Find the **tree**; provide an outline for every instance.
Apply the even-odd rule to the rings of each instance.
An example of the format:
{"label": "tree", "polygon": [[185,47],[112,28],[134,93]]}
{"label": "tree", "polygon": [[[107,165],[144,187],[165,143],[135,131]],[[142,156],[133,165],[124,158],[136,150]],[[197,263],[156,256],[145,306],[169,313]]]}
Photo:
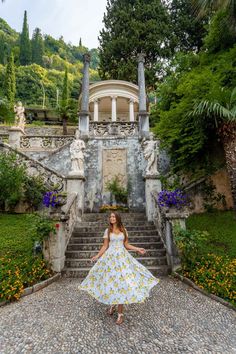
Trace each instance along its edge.
{"label": "tree", "polygon": [[80,36],[79,44],[80,48],[82,45],[82,40]]}
{"label": "tree", "polygon": [[156,74],[162,61],[170,57],[171,51],[170,41],[172,36],[171,31],[170,19],[167,10],[160,0],[108,0],[107,6],[103,21],[105,26],[101,32],[99,37],[100,47],[100,63],[99,74],[104,79],[120,79],[137,82],[137,55],[142,52],[146,55],[146,81],[148,85],[154,85],[156,81]]}
{"label": "tree", "polygon": [[31,49],[31,45],[29,37],[29,31],[27,21],[27,13],[25,10],[24,14],[24,18],[22,32],[20,35],[20,58],[19,58],[21,66],[22,65],[29,65],[31,62],[32,56]]}
{"label": "tree", "polygon": [[32,39],[32,62],[37,64],[43,66],[43,62],[44,48],[43,38],[41,32],[39,28],[36,28],[34,31]]}
{"label": "tree", "polygon": [[15,70],[14,57],[13,53],[11,53],[8,59],[8,61],[6,71],[5,87],[6,91],[6,96],[8,100],[9,104],[9,109],[12,110],[15,102],[16,88]]}
{"label": "tree", "polygon": [[207,117],[215,120],[215,124],[218,129],[219,123],[220,125],[219,131],[224,145],[226,161],[226,164],[230,178],[232,194],[234,203],[234,209],[236,213],[236,156],[235,145],[236,123],[236,86],[232,91],[230,98],[224,105],[220,102],[218,100],[210,101],[207,100],[201,101],[195,105],[195,109],[191,113],[192,116],[203,117]]}
{"label": "tree", "polygon": [[61,97],[60,113],[63,121],[63,134],[66,135],[67,133],[67,121],[69,116],[68,112],[69,106],[68,108],[69,94],[68,75],[68,70],[66,66],[63,83],[62,99]]}
{"label": "tree", "polygon": [[172,32],[174,36],[173,43],[173,51],[183,51],[188,50],[199,51],[203,44],[203,39],[206,34],[206,25],[208,20],[207,16],[203,16],[200,18],[196,18],[193,9],[192,4],[192,0],[173,0],[167,3],[169,11],[171,20]]}

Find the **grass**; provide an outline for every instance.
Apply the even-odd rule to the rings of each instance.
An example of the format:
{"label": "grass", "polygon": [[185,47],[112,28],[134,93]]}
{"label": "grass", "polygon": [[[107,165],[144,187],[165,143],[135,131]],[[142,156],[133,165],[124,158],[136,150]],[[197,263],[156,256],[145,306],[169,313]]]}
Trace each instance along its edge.
{"label": "grass", "polygon": [[31,224],[30,215],[24,214],[4,214],[0,213],[0,256],[4,256],[6,252],[10,252],[12,254],[20,254],[25,255],[32,254],[32,250],[35,236],[32,231]]}
{"label": "grass", "polygon": [[215,212],[191,215],[187,220],[186,225],[187,225],[187,229],[191,230],[195,229],[204,231],[208,231],[209,237],[207,241],[206,240],[201,249],[201,252],[203,255],[209,253],[214,253],[218,255],[228,255],[231,259],[236,258],[236,217],[234,211],[215,211]]}

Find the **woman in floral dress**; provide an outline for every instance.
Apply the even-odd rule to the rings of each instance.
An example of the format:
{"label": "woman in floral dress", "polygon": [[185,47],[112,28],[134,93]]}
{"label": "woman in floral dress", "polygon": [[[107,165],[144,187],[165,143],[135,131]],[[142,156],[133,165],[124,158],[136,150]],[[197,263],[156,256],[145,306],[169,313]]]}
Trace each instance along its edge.
{"label": "woman in floral dress", "polygon": [[92,296],[102,303],[111,305],[108,312],[111,316],[115,309],[116,303],[118,306],[118,316],[116,324],[121,324],[124,318],[123,309],[123,304],[137,303],[141,303],[147,298],[152,287],[158,284],[160,280],[152,275],[150,271],[130,254],[127,250],[133,250],[142,255],[146,253],[146,249],[133,246],[128,242],[128,233],[121,220],[121,216],[116,212],[112,212],[109,217],[109,226],[105,231],[103,236],[104,242],[98,254],[92,257],[91,261],[98,260],[91,269],[86,277],[78,287],[81,290],[86,290]]}

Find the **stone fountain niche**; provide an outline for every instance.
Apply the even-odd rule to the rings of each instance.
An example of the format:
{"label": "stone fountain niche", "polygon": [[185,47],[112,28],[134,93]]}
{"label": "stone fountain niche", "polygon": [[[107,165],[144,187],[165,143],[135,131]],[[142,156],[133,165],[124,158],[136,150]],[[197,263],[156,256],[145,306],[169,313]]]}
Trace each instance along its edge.
{"label": "stone fountain niche", "polygon": [[[138,69],[139,85],[124,81],[118,80],[107,80],[89,84],[89,64],[90,60],[89,55],[84,55],[84,72],[81,95],[79,99],[80,106],[79,121],[79,129],[81,138],[84,139],[86,146],[84,153],[84,174],[85,178],[84,187],[85,192],[84,207],[84,212],[98,212],[101,205],[110,204],[111,201],[110,194],[106,189],[106,183],[110,181],[117,176],[122,186],[129,189],[128,205],[131,211],[145,211],[146,207],[146,170],[147,162],[144,157],[142,145],[142,139],[149,139],[149,116],[146,109],[146,100],[144,70],[144,59],[140,55],[138,59]],[[150,184],[150,175],[148,180]]]}

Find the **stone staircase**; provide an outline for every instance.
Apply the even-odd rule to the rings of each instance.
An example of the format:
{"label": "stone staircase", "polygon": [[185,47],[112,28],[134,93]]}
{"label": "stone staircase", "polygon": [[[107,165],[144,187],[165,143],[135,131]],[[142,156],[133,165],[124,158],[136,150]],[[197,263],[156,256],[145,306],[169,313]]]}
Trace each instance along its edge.
{"label": "stone staircase", "polygon": [[[75,226],[75,228],[66,250],[66,257],[65,266],[62,272],[62,276],[84,278],[95,263],[91,263],[90,258],[97,254],[103,243],[103,235],[108,223],[108,215],[101,213],[91,213],[83,215],[83,220]],[[143,255],[139,255],[134,251],[129,250],[128,252],[147,268],[154,275],[167,275],[169,272],[169,268],[167,264],[166,251],[153,222],[148,222],[144,213],[122,213],[122,221],[128,232],[129,238],[129,243],[135,246],[145,248],[147,253]]]}

